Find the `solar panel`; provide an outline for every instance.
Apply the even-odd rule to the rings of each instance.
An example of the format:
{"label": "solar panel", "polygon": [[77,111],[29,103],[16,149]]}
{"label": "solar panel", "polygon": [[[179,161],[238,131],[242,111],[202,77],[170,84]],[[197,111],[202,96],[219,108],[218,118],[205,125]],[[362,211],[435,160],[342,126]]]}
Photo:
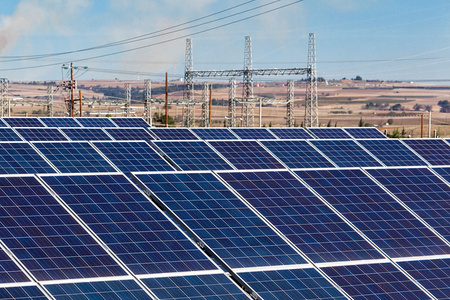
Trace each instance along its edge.
{"label": "solar panel", "polygon": [[231,170],[233,169],[225,160],[203,141],[156,141],[153,143],[157,146],[173,161],[183,170],[187,171],[198,170]]}
{"label": "solar panel", "polygon": [[247,272],[238,274],[256,293],[264,299],[312,299],[323,300],[348,299],[329,282],[315,269],[289,269],[287,270],[277,270],[254,272]]}
{"label": "solar panel", "polygon": [[143,194],[121,174],[105,174],[101,175],[46,176],[41,177],[53,190],[97,235],[131,270],[135,274],[147,274],[204,270],[213,270],[217,268],[194,244]]}
{"label": "solar panel", "polygon": [[307,130],[313,134],[315,136],[320,139],[346,139],[351,138],[351,136],[341,128],[331,127],[321,128],[315,127],[307,128]]}
{"label": "solar panel", "polygon": [[345,131],[351,136],[356,139],[370,139],[383,138],[387,138],[383,133],[376,128],[372,127],[356,127],[352,128],[344,128],[344,132]]}
{"label": "solar panel", "polygon": [[116,140],[142,140],[149,141],[154,140],[154,139],[146,129],[142,128],[104,128],[105,131]]}
{"label": "solar panel", "polygon": [[105,251],[33,176],[9,176],[0,178],[0,204],[0,239],[35,277],[39,280],[51,280],[127,275]]}
{"label": "solar panel", "polygon": [[112,140],[112,138],[104,131],[100,128],[60,128],[61,131],[73,141],[81,141],[102,140]]}
{"label": "solar panel", "polygon": [[224,274],[220,274],[194,275],[186,276],[168,277],[141,279],[152,291],[160,299],[198,300],[203,299],[249,299],[249,297],[234,283]]}
{"label": "solar panel", "polygon": [[61,299],[137,299],[153,299],[133,280],[116,280],[112,281],[106,281],[86,282],[76,283],[54,284],[46,285],[45,287],[50,293],[54,297],[58,300]]}
{"label": "solar panel", "polygon": [[0,298],[4,300],[48,300],[48,299],[41,291],[38,287],[33,285],[34,286],[4,287],[0,288]]}
{"label": "solar panel", "polygon": [[4,119],[0,119],[0,128],[4,127],[8,127],[7,123],[2,120]]}
{"label": "solar panel", "polygon": [[225,141],[209,141],[210,144],[223,156],[238,169],[284,169],[285,167],[274,157],[268,152],[256,141],[246,140],[247,141],[237,140],[236,141],[230,140]]}
{"label": "solar panel", "polygon": [[450,187],[442,181],[427,168],[401,168],[399,169],[368,169],[367,171],[397,197],[442,235],[450,241]]}
{"label": "solar panel", "polygon": [[448,182],[450,182],[450,168],[448,167],[434,167],[432,169],[445,179]]}
{"label": "solar panel", "polygon": [[117,127],[112,121],[111,123],[111,119],[106,117],[81,117],[83,118],[78,117],[74,119],[84,127]]}
{"label": "solar panel", "polygon": [[0,249],[0,284],[5,283],[25,282],[29,282],[30,280],[19,268],[16,264],[6,253],[1,247]]}
{"label": "solar panel", "polygon": [[198,138],[187,128],[150,128],[149,131],[160,140],[198,140]]}
{"label": "solar panel", "polygon": [[93,141],[93,145],[99,149],[113,164],[123,172],[152,171],[172,171],[175,169],[165,160],[148,144],[142,141]]}
{"label": "solar panel", "polygon": [[271,132],[264,128],[231,128],[230,130],[234,133],[241,139],[277,139],[276,136],[271,133]]}
{"label": "solar panel", "polygon": [[119,127],[129,127],[138,128],[136,127],[144,128],[148,128],[150,125],[143,119],[139,117],[112,117],[114,118],[109,119]]}
{"label": "solar panel", "polygon": [[272,229],[211,173],[189,173],[135,174],[138,179],[153,193],[162,204],[167,207],[174,216],[179,219],[208,247],[223,261],[231,268],[237,268],[299,264],[307,262]]}
{"label": "solar panel", "polygon": [[354,225],[360,230],[390,257],[406,257],[430,255],[450,254],[450,248],[446,244],[399,203],[368,177],[360,169],[338,170],[305,171],[295,171],[299,176]]}
{"label": "solar panel", "polygon": [[310,139],[314,138],[312,135],[307,132],[304,128],[298,127],[294,127],[292,128],[269,128],[268,130],[271,132],[280,139]]}
{"label": "solar panel", "polygon": [[334,166],[331,162],[313,147],[304,140],[261,140],[260,142],[267,148],[286,165],[290,168],[329,168]]}
{"label": "solar panel", "polygon": [[313,145],[325,155],[333,161],[337,166],[342,167],[359,167],[378,166],[382,166],[379,162],[363,149],[352,140],[309,140]]}
{"label": "solar panel", "polygon": [[108,162],[87,142],[34,142],[33,144],[57,169],[62,173],[72,173],[95,172],[116,172],[117,170]]}
{"label": "solar panel", "polygon": [[418,166],[427,165],[427,163],[425,162],[407,147],[399,140],[395,139],[371,139],[369,140],[358,140],[358,144],[359,143],[387,166]]}
{"label": "solar panel", "polygon": [[6,128],[0,127],[0,141],[22,141],[22,138],[11,128]]}
{"label": "solar panel", "polygon": [[384,258],[381,254],[319,199],[288,171],[259,171],[257,172],[233,172],[227,173],[223,172],[217,173],[223,179],[241,195],[305,254],[316,263],[324,262],[358,260]]}
{"label": "solar panel", "polygon": [[7,123],[10,127],[45,127],[45,125],[41,122],[40,122],[38,118],[30,117],[6,117],[8,118],[3,118],[3,121]]}
{"label": "solar panel", "polygon": [[190,130],[197,135],[200,139],[205,140],[224,140],[239,139],[227,128],[191,128]]}
{"label": "solar panel", "polygon": [[41,117],[38,119],[48,127],[81,127],[81,126],[74,118],[68,117]]}
{"label": "solar panel", "polygon": [[391,263],[379,263],[375,264],[357,265],[345,266],[327,267],[322,269],[327,275],[347,292],[355,300],[363,299],[430,299],[430,297],[426,294]]}
{"label": "solar panel", "polygon": [[57,173],[44,158],[39,155],[27,142],[0,142],[0,174],[21,174],[44,173]]}
{"label": "solar panel", "polygon": [[21,135],[24,140],[29,141],[67,141],[67,138],[56,128],[27,128],[24,127],[20,128],[15,128],[16,131]]}
{"label": "solar panel", "polygon": [[402,142],[406,143],[410,147],[422,157],[432,165],[450,165],[450,146],[440,139],[402,139]]}

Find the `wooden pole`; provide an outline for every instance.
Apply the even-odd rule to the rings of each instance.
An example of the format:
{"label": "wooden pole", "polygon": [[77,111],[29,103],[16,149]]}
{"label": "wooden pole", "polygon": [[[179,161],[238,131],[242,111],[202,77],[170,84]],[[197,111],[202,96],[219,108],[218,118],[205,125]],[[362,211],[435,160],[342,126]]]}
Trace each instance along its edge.
{"label": "wooden pole", "polygon": [[72,62],[70,66],[71,74],[71,99],[70,97],[71,104],[70,102],[71,108],[71,117],[74,117],[74,85],[73,68],[73,64]]}
{"label": "wooden pole", "polygon": [[209,108],[208,106],[209,112],[209,126],[207,127],[211,127],[212,113],[212,82],[209,87],[210,88],[209,95]]}
{"label": "wooden pole", "polygon": [[424,117],[422,113],[421,118],[421,138],[423,138],[424,128]]}
{"label": "wooden pole", "polygon": [[168,111],[168,74],[166,71],[165,78],[165,101],[166,99],[165,108],[165,122],[167,128],[169,124]]}
{"label": "wooden pole", "polygon": [[82,93],[80,89],[79,91],[79,103],[80,117],[82,117]]}

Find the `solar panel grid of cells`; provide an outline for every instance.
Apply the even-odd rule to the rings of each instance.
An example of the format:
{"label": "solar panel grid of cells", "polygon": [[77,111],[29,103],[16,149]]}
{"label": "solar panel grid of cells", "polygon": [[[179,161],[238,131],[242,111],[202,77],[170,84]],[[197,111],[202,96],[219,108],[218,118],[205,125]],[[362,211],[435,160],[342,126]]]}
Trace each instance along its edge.
{"label": "solar panel grid of cells", "polygon": [[43,128],[26,128],[22,127],[20,128],[16,128],[15,130],[22,136],[24,140],[29,141],[67,141],[67,138],[56,128],[51,128],[47,127]]}
{"label": "solar panel grid of cells", "polygon": [[100,127],[98,128],[105,127],[118,127],[112,122],[111,122],[110,118],[104,117],[85,117],[79,118],[81,117],[77,117],[74,119],[84,127]]}
{"label": "solar panel grid of cells", "polygon": [[27,142],[0,142],[0,174],[24,174],[47,173],[57,173],[44,158],[39,155]]}
{"label": "solar panel grid of cells", "polygon": [[143,128],[147,128],[150,126],[145,120],[141,118],[131,117],[114,117],[109,119],[119,127],[133,127],[137,128],[138,127]]}
{"label": "solar panel grid of cells", "polygon": [[265,266],[300,264],[307,262],[271,228],[248,207],[242,201],[211,173],[201,172],[195,173],[140,174],[134,174],[158,199],[162,204],[168,207],[175,217],[181,220],[196,235],[222,260],[231,268],[239,268]]}
{"label": "solar panel grid of cells", "polygon": [[0,239],[31,273],[39,280],[51,280],[117,276],[126,275],[126,273],[84,229],[33,176],[8,176],[0,178],[0,204]]}
{"label": "solar panel grid of cells", "polygon": [[0,288],[0,299],[9,300],[48,300],[48,299],[37,286],[18,286],[13,287],[4,287]]}
{"label": "solar panel grid of cells", "polygon": [[381,254],[318,198],[296,178],[288,171],[259,171],[257,172],[219,172],[218,174],[288,238],[294,244],[306,255],[316,263],[323,262],[346,261],[384,258]]}
{"label": "solar panel grid of cells", "polygon": [[29,282],[30,280],[23,272],[18,266],[6,253],[1,247],[0,249],[0,283],[4,283],[25,282]]}
{"label": "solar panel grid of cells", "polygon": [[436,172],[443,178],[448,182],[450,182],[450,167],[433,167],[432,170],[434,170]]}
{"label": "solar panel grid of cells", "polygon": [[164,214],[122,174],[93,174],[91,175],[51,176],[43,176],[42,178],[51,188],[97,235],[135,274],[148,274],[205,270],[216,270],[217,268]]}
{"label": "solar panel grid of cells", "polygon": [[104,130],[116,140],[141,140],[150,141],[154,140],[154,139],[146,129],[142,128],[104,128]]}
{"label": "solar panel grid of cells", "polygon": [[39,120],[44,123],[47,127],[81,127],[81,126],[74,118],[66,117],[40,117]]}
{"label": "solar panel grid of cells", "polygon": [[0,141],[23,141],[23,139],[11,128],[4,127],[0,127]]}
{"label": "solar panel grid of cells", "polygon": [[73,141],[81,141],[102,140],[112,140],[112,139],[106,132],[101,129],[103,128],[61,128],[60,130]]}
{"label": "solar panel grid of cells", "polygon": [[259,139],[276,139],[278,138],[265,128],[231,128],[230,130],[237,135],[241,139],[254,139],[252,140]]}
{"label": "solar panel grid of cells", "polygon": [[150,128],[149,130],[153,135],[157,137],[161,140],[198,140],[198,138],[187,128]]}
{"label": "solar panel grid of cells", "polygon": [[205,140],[220,140],[239,139],[227,128],[191,128],[190,130],[200,138],[200,139]]}
{"label": "solar panel grid of cells", "polygon": [[433,166],[446,165],[450,165],[450,146],[441,139],[402,139],[401,141],[406,144],[410,147],[428,162]]}
{"label": "solar panel grid of cells", "polygon": [[280,139],[289,139],[287,140],[294,139],[313,139],[314,137],[310,134],[303,128],[299,127],[295,127],[297,128],[269,128],[268,130],[271,132]]}
{"label": "solar panel grid of cells", "polygon": [[0,128],[7,127],[8,127],[8,124],[2,120],[4,119],[2,118],[0,118]]}
{"label": "solar panel grid of cells", "polygon": [[307,130],[313,134],[315,136],[320,139],[346,139],[351,138],[351,136],[341,128],[332,128],[334,127],[328,128],[321,128],[315,127],[317,128],[307,128]]}
{"label": "solar panel grid of cells", "polygon": [[345,133],[346,132],[355,139],[373,139],[382,138],[386,139],[387,137],[380,131],[376,128],[372,127],[355,127],[351,128],[344,128]]}
{"label": "solar panel grid of cells", "polygon": [[388,255],[392,257],[405,257],[450,254],[450,247],[392,197],[359,169],[345,169],[335,170],[301,171],[295,172],[310,186]]}
{"label": "solar panel grid of cells", "polygon": [[45,127],[45,125],[41,122],[40,122],[38,118],[30,117],[6,117],[8,118],[3,118],[3,121],[7,123],[10,127]]}

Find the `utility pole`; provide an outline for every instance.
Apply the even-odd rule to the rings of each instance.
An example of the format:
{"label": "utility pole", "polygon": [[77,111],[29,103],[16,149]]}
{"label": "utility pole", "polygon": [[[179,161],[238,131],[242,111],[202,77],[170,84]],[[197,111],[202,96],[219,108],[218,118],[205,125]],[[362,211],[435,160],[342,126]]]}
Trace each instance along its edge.
{"label": "utility pole", "polygon": [[294,121],[295,123],[294,116],[294,82],[293,80],[289,80],[287,83],[288,92],[287,105],[286,125],[288,127],[294,127]]}
{"label": "utility pole", "polygon": [[166,71],[165,76],[165,123],[167,128],[169,125],[169,120],[168,109],[169,111],[168,104],[169,100],[168,99],[168,74]]}
{"label": "utility pole", "polygon": [[203,87],[202,100],[202,104],[201,123],[200,127],[210,127],[208,126],[209,114],[209,84],[206,82],[204,82]]}
{"label": "utility pole", "polygon": [[152,111],[151,104],[152,106],[151,99],[151,82],[150,80],[146,80],[144,81],[145,91],[144,110],[144,114],[146,118],[146,121],[150,124],[150,128],[152,125]]}
{"label": "utility pole", "polygon": [[185,68],[185,84],[184,93],[183,97],[186,102],[183,108],[183,126],[190,127],[193,121],[193,116],[195,107],[193,107],[195,103],[194,102],[194,96],[193,73],[193,62],[192,41],[189,37],[186,41],[186,45]]}
{"label": "utility pole", "polygon": [[251,37],[246,35],[245,40],[244,67],[243,78],[244,85],[243,89],[242,104],[242,114],[241,119],[243,127],[247,127],[254,126],[254,105],[255,105],[253,97],[253,83],[252,60]]}
{"label": "utility pole", "polygon": [[230,78],[229,82],[230,82],[229,92],[228,107],[228,127],[236,127],[236,82],[235,78]]}
{"label": "utility pole", "polygon": [[125,117],[130,117],[131,103],[131,84],[126,82],[125,87],[126,100],[124,109]]}
{"label": "utility pole", "polygon": [[0,78],[1,99],[1,117],[5,117],[6,116],[5,112],[9,109],[8,106],[8,79],[6,78]]}
{"label": "utility pole", "polygon": [[49,117],[53,117],[53,96],[54,90],[52,85],[48,85],[47,88],[48,99],[47,106],[47,112]]}
{"label": "utility pole", "polygon": [[82,92],[83,91],[79,90],[79,117],[82,117],[83,116],[82,111]]}
{"label": "utility pole", "polygon": [[305,99],[305,117],[304,121],[305,127],[318,127],[319,122],[318,117],[318,108],[317,85],[316,55],[315,38],[315,33],[309,33],[308,53],[307,78],[307,83]]}

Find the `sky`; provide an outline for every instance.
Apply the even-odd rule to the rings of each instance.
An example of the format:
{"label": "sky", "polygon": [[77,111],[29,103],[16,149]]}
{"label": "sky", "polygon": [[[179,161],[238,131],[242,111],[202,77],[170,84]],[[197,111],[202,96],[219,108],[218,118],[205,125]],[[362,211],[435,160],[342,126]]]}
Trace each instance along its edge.
{"label": "sky", "polygon": [[[317,75],[328,80],[359,77],[370,80],[438,81],[450,85],[450,1],[446,0],[266,0],[132,0],[2,0],[0,14],[0,77],[11,81],[32,80],[38,81],[67,79],[68,71],[62,67],[72,63],[76,66],[75,79],[81,80],[102,79],[140,80],[147,79],[163,81],[166,71],[172,79],[184,77],[186,38],[192,38],[194,70],[226,70],[243,68],[245,37],[251,36],[253,68],[303,68],[307,66],[309,33],[315,33]],[[282,80],[276,77],[255,80]]]}

